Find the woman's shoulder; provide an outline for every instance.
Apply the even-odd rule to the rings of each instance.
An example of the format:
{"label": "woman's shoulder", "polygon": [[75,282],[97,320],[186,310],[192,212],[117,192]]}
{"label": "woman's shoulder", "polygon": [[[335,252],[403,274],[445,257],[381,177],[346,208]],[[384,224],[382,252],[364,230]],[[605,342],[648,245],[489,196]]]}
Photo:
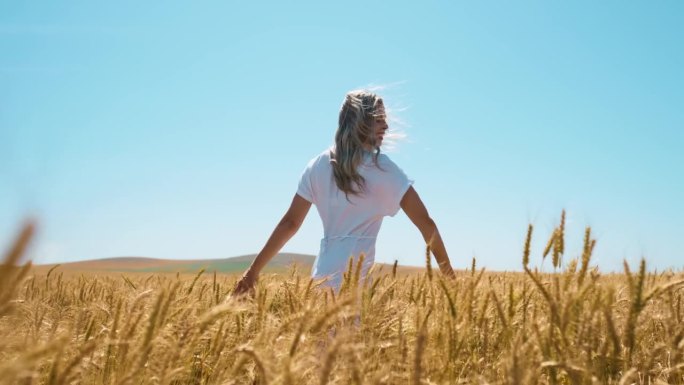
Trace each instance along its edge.
{"label": "woman's shoulder", "polygon": [[378,164],[381,169],[386,172],[392,175],[397,176],[401,179],[405,179],[407,178],[406,174],[401,166],[396,163],[387,154],[381,153],[378,157]]}
{"label": "woman's shoulder", "polygon": [[390,158],[390,156],[385,153],[380,153],[378,156],[378,162],[381,167],[383,166],[398,167],[396,163]]}
{"label": "woman's shoulder", "polygon": [[332,154],[333,148],[331,147],[324,150],[314,157],[312,160],[314,162],[326,164],[329,163],[332,158]]}
{"label": "woman's shoulder", "polygon": [[307,168],[312,168],[316,167],[320,165],[325,165],[329,163],[331,159],[331,148],[329,148],[321,152],[312,158],[311,158],[307,164]]}
{"label": "woman's shoulder", "polygon": [[392,162],[391,158],[385,153],[384,152],[380,152],[382,153],[378,154],[378,160],[384,162]]}

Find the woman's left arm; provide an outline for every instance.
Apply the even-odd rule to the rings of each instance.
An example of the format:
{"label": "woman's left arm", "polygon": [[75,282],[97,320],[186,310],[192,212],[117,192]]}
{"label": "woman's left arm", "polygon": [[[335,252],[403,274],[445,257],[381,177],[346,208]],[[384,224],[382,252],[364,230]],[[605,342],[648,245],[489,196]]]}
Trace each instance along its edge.
{"label": "woman's left arm", "polygon": [[437,226],[430,216],[421,199],[413,187],[409,187],[402,199],[400,205],[409,218],[420,231],[427,245],[429,246],[437,261],[441,272],[446,276],[451,278],[455,277],[447,252]]}
{"label": "woman's left arm", "polygon": [[259,274],[263,268],[280,250],[287,242],[297,232],[304,220],[311,206],[311,203],[297,194],[295,194],[290,206],[286,213],[277,225],[263,248],[257,255],[251,265],[243,275],[235,288],[234,295],[246,293],[252,289],[256,282]]}

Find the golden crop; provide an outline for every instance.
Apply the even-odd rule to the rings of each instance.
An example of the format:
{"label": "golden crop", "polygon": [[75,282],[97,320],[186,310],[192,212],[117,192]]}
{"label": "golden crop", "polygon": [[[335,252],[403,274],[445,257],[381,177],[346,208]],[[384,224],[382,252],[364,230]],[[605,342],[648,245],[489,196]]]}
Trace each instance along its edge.
{"label": "golden crop", "polygon": [[[603,275],[589,265],[594,243],[587,228],[583,255],[557,273],[540,273],[529,267],[531,226],[523,253],[524,273],[490,273],[474,268],[457,273],[457,279],[446,281],[428,266],[426,273],[400,276],[395,272],[374,271],[372,279],[360,281],[358,269],[351,265],[340,293],[324,290],[295,268],[287,275],[263,275],[253,297],[237,300],[229,296],[237,277],[199,273],[194,276],[170,275],[65,275],[57,269],[44,275],[33,274],[30,265],[15,267],[32,232],[29,225],[8,253],[0,270],[0,384],[370,384],[535,383],[564,384],[616,383],[684,383],[684,310],[682,306],[684,275],[672,272],[648,273],[644,261],[633,273],[625,263],[625,274]],[[563,249],[563,222],[553,233],[544,254],[553,253],[553,266],[560,266]]]}

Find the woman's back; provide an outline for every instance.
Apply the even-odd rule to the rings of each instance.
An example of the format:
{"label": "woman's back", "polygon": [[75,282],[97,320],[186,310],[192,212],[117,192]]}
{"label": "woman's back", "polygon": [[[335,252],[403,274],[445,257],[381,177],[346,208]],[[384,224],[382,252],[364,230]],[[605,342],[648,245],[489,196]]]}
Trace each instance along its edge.
{"label": "woman's back", "polygon": [[329,277],[328,285],[338,287],[341,275],[350,256],[357,258],[362,252],[365,256],[364,263],[364,272],[371,266],[374,260],[376,238],[385,215],[394,216],[400,208],[400,202],[404,194],[413,182],[405,174],[386,154],[378,154],[377,166],[370,151],[364,154],[363,162],[358,166],[358,171],[365,181],[363,190],[358,194],[346,194],[340,190],[335,182],[331,160],[331,149],[328,149],[310,161],[300,179],[297,194],[315,205],[323,223],[324,234],[312,274],[316,278]]}

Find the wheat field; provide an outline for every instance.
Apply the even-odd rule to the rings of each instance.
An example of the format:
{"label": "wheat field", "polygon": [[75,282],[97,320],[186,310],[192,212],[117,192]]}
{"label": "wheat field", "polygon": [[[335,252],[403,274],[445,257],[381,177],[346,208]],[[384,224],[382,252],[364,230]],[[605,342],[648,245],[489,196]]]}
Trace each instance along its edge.
{"label": "wheat field", "polygon": [[396,268],[372,272],[371,279],[359,279],[358,264],[351,262],[340,293],[323,289],[295,267],[287,274],[262,275],[253,296],[237,299],[229,296],[238,277],[201,271],[195,275],[153,274],[65,275],[58,268],[40,275],[28,264],[19,264],[33,229],[29,224],[9,249],[0,270],[0,384],[480,384],[684,384],[684,310],[681,303],[684,296],[684,273],[670,271],[658,273],[648,272],[644,261],[638,266],[625,266],[624,274],[602,274],[590,264],[595,242],[587,228],[582,256],[564,263],[564,219],[559,226],[553,233],[542,255],[551,259],[556,273],[541,273],[529,266],[532,225],[521,254],[525,272],[490,273],[476,267],[474,259],[471,268],[458,272],[455,280],[445,280],[427,263],[423,274],[397,275]]}

